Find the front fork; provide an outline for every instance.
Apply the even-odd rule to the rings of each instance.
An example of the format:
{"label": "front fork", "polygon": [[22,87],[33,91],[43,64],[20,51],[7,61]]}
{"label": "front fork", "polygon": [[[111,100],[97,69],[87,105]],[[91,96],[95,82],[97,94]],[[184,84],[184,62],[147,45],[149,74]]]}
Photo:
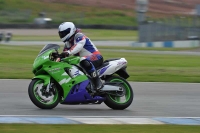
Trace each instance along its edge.
{"label": "front fork", "polygon": [[[43,88],[45,92],[42,92],[48,94],[50,93],[50,89],[52,89],[52,88],[54,84],[55,83],[51,83],[51,77],[48,75],[37,75],[39,76],[35,76],[35,77],[31,79],[40,79],[44,81],[42,88],[42,90]],[[52,92],[55,96],[55,90],[52,90]],[[39,93],[41,98],[42,96],[43,98],[42,94]]]}
{"label": "front fork", "polygon": [[50,78],[52,78],[48,75],[37,75],[39,76],[34,76],[36,77],[32,78],[32,80],[35,79],[42,79],[44,82],[44,86],[49,86],[50,84]]}
{"label": "front fork", "polygon": [[37,75],[39,76],[34,76],[36,77],[32,78],[32,80],[35,79],[40,79],[44,81],[43,88],[44,88],[46,93],[49,93],[51,86],[52,88],[52,83],[49,81],[51,81],[50,78],[52,78],[48,75]]}

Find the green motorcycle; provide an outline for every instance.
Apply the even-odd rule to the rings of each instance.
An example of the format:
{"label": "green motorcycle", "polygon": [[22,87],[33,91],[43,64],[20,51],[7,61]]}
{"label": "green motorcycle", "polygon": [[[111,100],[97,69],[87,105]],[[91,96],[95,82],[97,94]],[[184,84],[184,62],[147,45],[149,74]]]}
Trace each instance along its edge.
{"label": "green motorcycle", "polygon": [[60,46],[56,44],[46,44],[43,48],[39,53],[34,62],[33,67],[33,72],[35,76],[30,83],[28,89],[28,93],[31,100],[36,106],[42,109],[51,109],[55,108],[59,104],[68,104],[72,105],[77,104],[100,104],[103,102],[109,107],[116,110],[121,110],[125,109],[131,105],[134,96],[133,91],[130,85],[126,80],[129,76],[126,71],[127,61],[123,58],[105,60],[101,67],[96,68],[99,75],[105,87],[97,91],[96,90],[89,74],[79,65],[80,57],[76,56],[72,56],[61,59],[58,63],[56,60],[59,56],[58,51]]}

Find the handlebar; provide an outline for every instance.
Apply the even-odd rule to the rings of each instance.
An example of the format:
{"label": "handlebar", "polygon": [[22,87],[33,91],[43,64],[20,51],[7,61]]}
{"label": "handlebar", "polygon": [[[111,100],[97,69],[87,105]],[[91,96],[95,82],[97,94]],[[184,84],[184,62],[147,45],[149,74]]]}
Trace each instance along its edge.
{"label": "handlebar", "polygon": [[69,56],[64,57],[63,54],[59,54],[58,52],[52,52],[49,57],[50,59],[50,60],[58,62],[62,61],[62,59],[67,57]]}

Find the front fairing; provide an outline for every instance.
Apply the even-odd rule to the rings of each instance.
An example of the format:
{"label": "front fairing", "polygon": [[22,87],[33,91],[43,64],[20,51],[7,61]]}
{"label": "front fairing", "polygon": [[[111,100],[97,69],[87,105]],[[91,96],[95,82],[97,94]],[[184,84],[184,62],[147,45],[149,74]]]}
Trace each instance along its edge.
{"label": "front fairing", "polygon": [[[73,65],[69,64],[71,63],[74,64],[78,64],[80,59],[80,57],[77,57],[73,56],[65,58],[64,61],[58,62],[57,62],[50,60],[49,55],[52,52],[60,48],[55,45],[50,45],[52,46],[46,46],[41,50],[39,54],[36,58],[33,64],[33,72],[35,76],[34,78],[38,78],[43,80],[44,81],[44,85],[47,86],[49,83],[51,79],[52,79],[58,83],[62,89],[62,95],[63,99],[60,101],[62,104],[71,91],[75,86],[77,87],[83,82],[84,82],[88,81],[88,77],[84,74],[79,73],[76,77],[72,77],[65,71],[71,69]],[[85,88],[86,87],[82,88],[85,89]]]}
{"label": "front fairing", "polygon": [[38,55],[34,61],[33,66],[33,72],[34,74],[37,70],[38,69],[42,66],[42,64],[46,63],[46,62],[50,61],[49,57],[50,53],[51,53],[59,49],[60,47],[59,45],[55,44],[48,44],[46,45],[45,45],[41,51],[40,51]]}

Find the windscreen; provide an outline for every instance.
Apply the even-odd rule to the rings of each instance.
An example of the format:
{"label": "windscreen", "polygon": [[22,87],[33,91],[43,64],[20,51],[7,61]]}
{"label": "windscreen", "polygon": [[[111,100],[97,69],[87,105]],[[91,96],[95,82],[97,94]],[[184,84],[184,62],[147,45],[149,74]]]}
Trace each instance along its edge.
{"label": "windscreen", "polygon": [[52,49],[56,49],[57,50],[61,47],[57,44],[48,44],[44,46],[41,51],[40,51],[38,56],[42,54],[47,51],[51,50]]}

